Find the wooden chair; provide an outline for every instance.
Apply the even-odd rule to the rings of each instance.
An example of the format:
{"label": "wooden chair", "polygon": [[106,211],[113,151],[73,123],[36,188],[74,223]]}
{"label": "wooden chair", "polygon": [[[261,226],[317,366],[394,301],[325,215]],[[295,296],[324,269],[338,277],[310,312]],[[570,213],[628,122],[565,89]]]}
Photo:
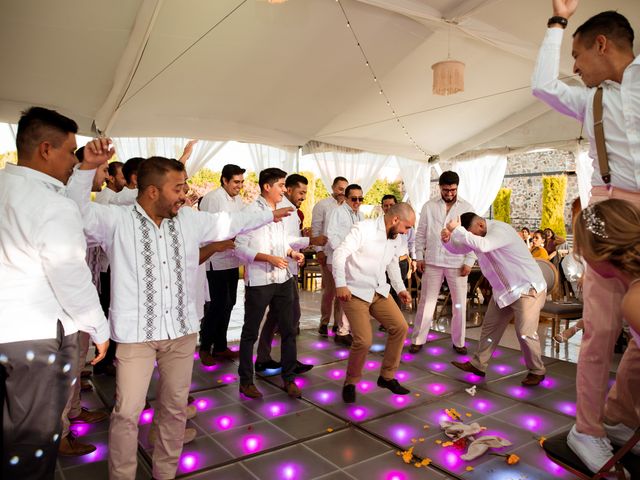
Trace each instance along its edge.
{"label": "wooden chair", "polygon": [[304,289],[310,291],[316,290],[317,284],[317,280],[321,278],[322,274],[320,264],[315,260],[307,260],[307,261],[302,272],[302,284]]}
{"label": "wooden chair", "polygon": [[[581,319],[583,307],[582,303],[575,301],[570,303],[561,301],[561,293],[558,269],[550,262],[546,260],[535,258],[536,261],[541,270],[547,284],[547,291],[551,296],[551,300],[547,300],[540,313],[541,318],[551,318],[552,326],[551,337],[553,338],[559,331],[560,322],[564,319],[566,323],[565,328],[568,328],[571,320]],[[559,352],[559,344],[555,344],[555,349]]]}

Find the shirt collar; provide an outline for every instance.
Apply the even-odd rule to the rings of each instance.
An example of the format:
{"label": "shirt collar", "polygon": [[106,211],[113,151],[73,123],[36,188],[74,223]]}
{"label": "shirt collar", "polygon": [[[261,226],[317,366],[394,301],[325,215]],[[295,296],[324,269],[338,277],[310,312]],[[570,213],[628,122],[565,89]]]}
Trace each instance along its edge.
{"label": "shirt collar", "polygon": [[66,186],[60,181],[44,173],[29,167],[11,164],[7,164],[4,169],[10,174],[23,177],[31,180],[35,180],[43,183],[45,187],[53,190],[59,193],[63,192]]}

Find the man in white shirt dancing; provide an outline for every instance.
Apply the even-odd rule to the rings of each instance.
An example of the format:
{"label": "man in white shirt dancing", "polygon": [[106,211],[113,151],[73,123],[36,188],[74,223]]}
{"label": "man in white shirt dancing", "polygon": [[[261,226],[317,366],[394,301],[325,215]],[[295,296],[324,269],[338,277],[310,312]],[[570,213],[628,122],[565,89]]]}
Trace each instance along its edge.
{"label": "man in white shirt dancing", "polygon": [[406,233],[415,223],[415,213],[409,204],[401,203],[391,207],[385,215],[355,224],[343,242],[333,253],[333,273],[336,285],[336,293],[350,322],[353,340],[350,350],[342,396],[345,403],[353,403],[356,399],[356,385],[361,379],[363,366],[372,343],[371,316],[383,325],[388,333],[380,374],[377,383],[381,388],[386,388],[396,394],[405,395],[410,392],[395,379],[408,326],[397,304],[389,295],[390,287],[386,279],[386,272],[403,303],[409,303],[411,298],[402,281],[398,262],[399,254],[402,244],[399,234]]}
{"label": "man in white shirt dancing", "polygon": [[526,386],[536,386],[542,381],[546,370],[541,357],[541,347],[537,332],[540,311],[546,299],[546,284],[539,267],[522,240],[511,226],[503,222],[484,219],[471,212],[466,212],[458,219],[450,221],[442,231],[442,241],[447,249],[454,253],[465,254],[471,251],[475,252],[482,272],[492,286],[493,295],[485,315],[478,347],[471,360],[463,363],[454,361],[453,365],[465,371],[484,377],[485,371],[493,353],[498,345],[510,320],[514,318],[516,334],[529,372],[521,383]]}

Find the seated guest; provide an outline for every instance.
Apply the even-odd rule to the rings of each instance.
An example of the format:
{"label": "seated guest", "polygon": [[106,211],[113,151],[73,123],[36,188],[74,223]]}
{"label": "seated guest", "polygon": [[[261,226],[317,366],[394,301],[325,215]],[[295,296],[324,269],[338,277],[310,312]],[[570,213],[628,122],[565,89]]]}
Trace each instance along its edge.
{"label": "seated guest", "polygon": [[[623,445],[640,425],[640,407],[637,384],[640,379],[640,350],[638,346],[640,341],[640,209],[627,201],[616,199],[610,199],[589,206],[578,214],[574,226],[574,247],[576,254],[581,256],[591,269],[603,277],[619,279],[625,290],[621,305],[622,315],[629,325],[633,338],[629,343],[617,369],[616,380],[607,397],[604,412],[604,426],[607,436],[604,441],[608,444]],[[574,424],[568,438],[569,445],[574,452],[575,438],[584,435],[577,431]],[[640,444],[636,444],[631,451],[634,455],[640,455]],[[590,469],[599,468],[599,465],[588,465]]]}
{"label": "seated guest", "polygon": [[524,242],[526,243],[527,247],[531,247],[531,236],[530,231],[527,227],[523,227],[520,231],[520,235]]}
{"label": "seated guest", "polygon": [[545,243],[545,238],[544,231],[540,230],[536,230],[533,235],[532,238],[530,250],[533,257],[536,258],[541,258],[549,261],[549,255],[544,247]]}
{"label": "seated guest", "polygon": [[492,286],[493,294],[483,322],[480,340],[471,361],[463,362],[451,362],[456,368],[484,377],[488,363],[499,343],[509,322],[514,319],[517,336],[529,374],[520,382],[526,386],[536,386],[544,379],[546,370],[541,358],[541,347],[537,332],[540,311],[546,300],[546,284],[541,271],[524,244],[510,225],[500,221],[486,220],[468,211],[460,219],[449,222],[442,231],[442,240],[446,248],[453,253],[467,253],[472,250],[477,256],[480,269]]}
{"label": "seated guest", "polygon": [[567,241],[565,239],[555,234],[555,232],[550,228],[544,229],[545,243],[545,248],[548,254],[550,260],[557,256],[557,247]]}

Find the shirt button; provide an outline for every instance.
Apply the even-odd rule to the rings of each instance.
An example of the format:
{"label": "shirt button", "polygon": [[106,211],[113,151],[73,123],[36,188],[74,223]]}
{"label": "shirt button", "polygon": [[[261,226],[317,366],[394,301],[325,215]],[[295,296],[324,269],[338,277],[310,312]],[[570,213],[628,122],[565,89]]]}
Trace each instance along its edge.
{"label": "shirt button", "polygon": [[169,314],[169,313],[168,309],[165,313],[168,314]]}
{"label": "shirt button", "polygon": [[166,265],[166,261],[162,261],[164,262],[162,263]]}

